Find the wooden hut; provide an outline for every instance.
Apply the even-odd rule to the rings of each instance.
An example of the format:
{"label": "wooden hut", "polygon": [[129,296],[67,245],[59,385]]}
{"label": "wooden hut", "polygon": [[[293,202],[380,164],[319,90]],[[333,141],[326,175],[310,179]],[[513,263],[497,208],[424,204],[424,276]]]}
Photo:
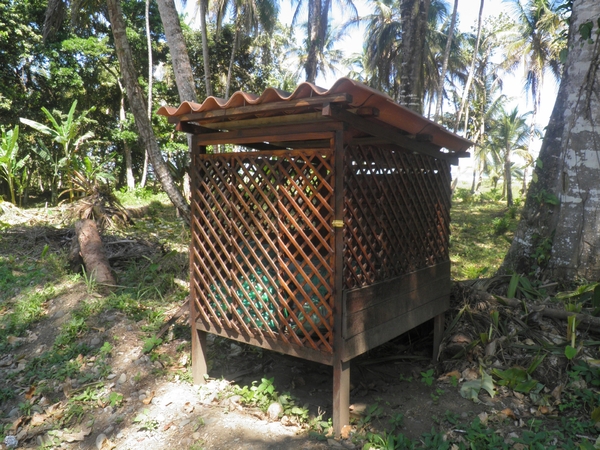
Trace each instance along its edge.
{"label": "wooden hut", "polygon": [[341,78],[328,91],[303,82],[292,94],[269,88],[259,96],[237,91],[227,102],[210,96],[201,104],[185,102],[177,108],[163,107],[158,112],[191,136],[192,209],[190,259],[190,301],[194,382],[201,383],[206,372],[206,332],[333,366],[333,425],[337,436],[349,419],[349,360],[434,317],[434,346],[437,350],[443,327],[443,314],[449,305],[450,284],[449,233],[451,190],[450,166],[473,144],[392,101],[388,96],[350,79]]}

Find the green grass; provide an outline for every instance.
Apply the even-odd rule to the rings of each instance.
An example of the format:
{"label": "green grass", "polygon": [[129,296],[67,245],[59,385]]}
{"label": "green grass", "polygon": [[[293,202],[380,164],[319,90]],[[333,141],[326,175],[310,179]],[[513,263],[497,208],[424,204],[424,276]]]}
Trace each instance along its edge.
{"label": "green grass", "polygon": [[451,218],[450,255],[452,263],[452,279],[461,280],[492,276],[500,266],[506,253],[510,246],[518,221],[519,216],[517,208],[508,209],[505,202],[481,200],[477,201],[465,201],[455,198],[452,205]]}

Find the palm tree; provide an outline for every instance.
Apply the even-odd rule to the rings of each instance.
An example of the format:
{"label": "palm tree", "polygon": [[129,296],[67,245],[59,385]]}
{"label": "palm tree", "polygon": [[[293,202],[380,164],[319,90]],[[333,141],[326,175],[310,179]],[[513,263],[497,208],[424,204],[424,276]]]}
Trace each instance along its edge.
{"label": "palm tree", "polygon": [[130,47],[127,39],[126,28],[121,7],[119,0],[107,0],[108,14],[115,43],[116,51],[127,95],[140,137],[146,148],[155,173],[163,188],[186,222],[190,222],[190,210],[189,205],[177,187],[169,170],[161,155],[150,121],[147,116],[143,94],[138,82]]}
{"label": "palm tree", "polygon": [[191,65],[180,22],[180,19],[175,6],[174,0],[157,0],[159,11],[171,57],[176,84],[181,102],[188,101],[197,102],[197,98]]}
{"label": "palm tree", "polygon": [[366,64],[365,69],[371,81],[371,86],[375,88],[386,92],[395,99],[399,97],[398,92],[399,88],[398,83],[397,71],[400,55],[400,50],[398,44],[402,30],[399,12],[399,5],[397,1],[389,2],[382,0],[371,0],[373,13],[367,16],[362,20],[366,22],[365,33],[365,56]]}
{"label": "palm tree", "polygon": [[501,107],[499,116],[495,118],[490,137],[495,150],[500,157],[502,162],[505,184],[506,197],[508,206],[513,206],[512,185],[512,177],[513,163],[511,159],[512,155],[516,153],[527,159],[529,154],[527,148],[530,132],[530,127],[528,123],[528,117],[531,113],[520,114],[517,106],[513,110],[507,111]]}
{"label": "palm tree", "polygon": [[422,69],[424,58],[424,52],[426,48],[427,22],[431,0],[400,0],[400,15],[402,31],[399,49],[402,61],[398,69],[398,77],[401,88],[400,89],[399,103],[419,113],[423,112],[423,95],[424,89],[422,73]]}
{"label": "palm tree", "polygon": [[[314,83],[319,72],[319,54],[323,54],[326,45],[329,22],[329,14],[333,5],[332,0],[293,0],[292,3],[296,5],[292,21],[292,26],[296,26],[305,7],[308,11],[308,19],[306,23],[307,54],[304,64],[304,68],[306,75],[306,81]],[[352,0],[338,0],[342,10],[349,11],[353,21],[358,21],[358,12]]]}
{"label": "palm tree", "polygon": [[[365,28],[365,70],[372,86],[386,92],[396,100],[421,112],[425,92],[432,100],[440,83],[439,72],[441,49],[446,44],[439,29],[448,15],[446,4],[440,0],[422,3],[394,0],[390,2],[385,0],[371,0],[373,13],[364,18]],[[408,52],[405,41],[409,38],[414,40],[415,48]],[[419,25],[413,25],[424,18],[427,20],[423,32]],[[409,4],[413,4],[416,12],[407,11]],[[410,20],[402,16],[403,11],[414,19]],[[418,30],[413,30],[412,26],[417,26]],[[419,34],[418,40],[415,34]]]}
{"label": "palm tree", "polygon": [[437,98],[434,118],[435,122],[439,122],[442,108],[444,82],[448,65],[453,38],[455,30],[458,5],[458,0],[454,0],[452,15],[444,52],[442,65],[440,79],[436,93]]}
{"label": "palm tree", "polygon": [[[330,73],[334,75],[339,70],[339,66],[343,61],[343,51],[334,47],[339,42],[340,34],[338,31],[329,26],[325,38],[325,44],[322,50],[317,53],[317,73],[325,74]],[[293,75],[299,76],[302,70],[304,70],[308,56],[308,48],[309,44],[308,39],[304,39],[304,47],[296,47],[291,49],[291,53],[294,53],[298,61],[298,67],[297,72]]]}
{"label": "palm tree", "polygon": [[217,37],[219,34],[223,18],[229,10],[233,21],[235,31],[232,52],[228,69],[225,90],[225,99],[229,99],[229,94],[234,63],[239,44],[243,34],[249,35],[252,33],[256,34],[260,29],[264,30],[267,34],[271,35],[275,27],[278,10],[278,6],[275,0],[219,0],[215,7],[217,14]]}
{"label": "palm tree", "polygon": [[508,68],[514,69],[522,65],[525,70],[525,83],[524,88],[527,94],[530,94],[533,101],[533,116],[535,121],[541,100],[541,90],[545,75],[548,71],[555,77],[556,81],[560,80],[562,65],[560,61],[560,52],[563,46],[558,43],[557,38],[564,25],[558,13],[550,0],[529,0],[524,4],[519,0],[503,0],[511,5],[511,12],[515,22],[512,32],[512,38],[506,47],[507,63]]}
{"label": "palm tree", "polygon": [[[511,12],[515,22],[513,29],[511,42],[506,46],[507,66],[513,69],[522,65],[525,70],[525,80],[524,91],[531,96],[533,104],[530,139],[529,147],[534,137],[534,129],[541,100],[541,92],[545,74],[549,72],[553,75],[556,81],[560,80],[562,68],[560,54],[566,42],[556,39],[563,30],[565,25],[553,3],[549,0],[527,0],[524,5],[521,0],[503,0],[511,5]],[[524,188],[526,185],[527,169],[524,173]]]}
{"label": "palm tree", "polygon": [[454,132],[458,131],[459,124],[469,96],[469,93],[475,72],[475,66],[481,40],[482,21],[483,17],[484,0],[481,0],[479,9],[477,30],[476,39],[472,60],[471,65],[461,99],[460,108],[456,116],[454,126]]}

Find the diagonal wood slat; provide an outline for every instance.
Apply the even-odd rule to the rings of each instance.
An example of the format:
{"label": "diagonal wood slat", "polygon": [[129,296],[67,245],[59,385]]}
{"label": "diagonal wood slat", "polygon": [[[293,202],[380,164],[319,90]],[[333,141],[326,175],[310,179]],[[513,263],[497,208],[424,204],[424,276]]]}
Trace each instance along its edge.
{"label": "diagonal wood slat", "polygon": [[344,236],[345,241],[344,272],[345,288],[352,289],[367,286],[384,280],[401,276],[448,260],[449,222],[450,194],[448,190],[449,180],[449,163],[424,155],[416,155],[400,150],[384,149],[369,145],[361,146],[355,145],[346,147],[346,155],[344,180],[345,220]]}
{"label": "diagonal wood slat", "polygon": [[194,154],[192,213],[191,287],[200,319],[220,329],[230,329],[252,338],[262,337],[327,353],[333,352],[333,229],[331,223],[333,216],[333,187],[332,153],[329,149],[286,151],[259,151],[202,155]]}

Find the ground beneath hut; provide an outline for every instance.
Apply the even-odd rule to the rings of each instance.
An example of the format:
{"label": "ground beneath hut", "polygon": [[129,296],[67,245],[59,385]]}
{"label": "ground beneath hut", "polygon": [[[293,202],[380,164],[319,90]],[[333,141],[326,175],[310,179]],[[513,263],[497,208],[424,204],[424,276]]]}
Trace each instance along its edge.
{"label": "ground beneath hut", "polygon": [[[431,364],[432,324],[426,324],[352,361],[351,370],[351,426],[341,440],[327,435],[332,409],[332,368],[303,360],[213,337],[209,338],[210,377],[202,388],[190,384],[190,331],[183,317],[157,341],[148,330],[152,308],[136,297],[108,298],[96,293],[90,284],[69,274],[50,291],[28,281],[28,271],[36,272],[39,280],[47,280],[57,259],[40,257],[68,247],[72,232],[67,228],[40,226],[38,213],[0,231],[0,450],[15,440],[18,448],[111,449],[267,450],[364,449],[369,442],[376,449],[461,449],[592,448],[599,432],[589,420],[600,401],[600,369],[593,365],[600,359],[598,330],[580,328],[577,333],[578,355],[572,362],[564,358],[566,323],[538,317],[478,298],[467,290],[456,287],[447,321],[440,362]],[[154,276],[169,268],[184,274],[185,250],[172,249],[130,236],[104,236],[113,267],[122,272],[138,264],[140,286],[149,272]],[[265,410],[245,403],[253,388],[272,386],[299,408],[296,414],[268,416]],[[38,317],[27,330],[11,335],[9,318],[24,295],[37,300],[16,315]],[[534,390],[519,392],[531,380],[538,382]],[[175,302],[160,323],[179,309]],[[186,285],[183,280],[171,277],[171,285]],[[172,226],[157,220],[155,228]],[[494,381],[484,378],[495,370]]]}
{"label": "ground beneath hut", "polygon": [[[216,338],[210,340],[211,354],[222,356],[213,359],[214,366],[205,387],[193,386],[180,370],[188,364],[189,343],[183,338],[173,339],[161,349],[162,359],[143,354],[144,340],[140,325],[115,310],[105,311],[90,321],[87,332],[79,337],[81,343],[95,349],[112,341],[111,353],[101,362],[93,358],[86,360],[81,371],[109,370],[99,383],[80,384],[72,377],[63,382],[54,382],[40,395],[19,376],[29,360],[48,349],[47,343],[54,342],[61,327],[72,319],[71,313],[80,303],[90,298],[83,284],[72,286],[68,293],[49,300],[46,305],[46,317],[26,337],[16,338],[14,353],[0,355],[0,388],[4,392],[16,383],[19,387],[17,397],[0,404],[0,421],[10,427],[19,442],[19,448],[59,448],[82,449],[94,448],[139,449],[250,449],[263,450],[346,448],[361,448],[360,443],[353,443],[351,433],[346,440],[334,440],[330,437],[311,435],[305,426],[300,426],[287,417],[271,419],[260,409],[242,406],[239,397],[232,394],[232,384],[251,386],[253,381],[273,378],[277,391],[291,393],[299,405],[306,406],[313,416],[323,413],[325,419],[331,416],[332,392],[332,370],[326,366]],[[429,337],[412,336],[421,340],[411,346],[405,339],[388,344],[369,357],[359,358],[351,366],[352,383],[351,410],[354,423],[376,430],[388,427],[394,417],[401,432],[413,439],[431,430],[447,415],[470,420],[482,412],[499,406],[478,405],[462,397],[449,381],[437,381],[428,362]],[[57,418],[64,418],[75,401],[81,401],[86,394],[94,397],[92,405],[87,404],[80,420],[64,429],[57,426]],[[177,362],[166,371],[161,362],[167,355]],[[22,409],[25,403],[32,406],[27,416]],[[111,403],[111,395],[122,400]]]}

